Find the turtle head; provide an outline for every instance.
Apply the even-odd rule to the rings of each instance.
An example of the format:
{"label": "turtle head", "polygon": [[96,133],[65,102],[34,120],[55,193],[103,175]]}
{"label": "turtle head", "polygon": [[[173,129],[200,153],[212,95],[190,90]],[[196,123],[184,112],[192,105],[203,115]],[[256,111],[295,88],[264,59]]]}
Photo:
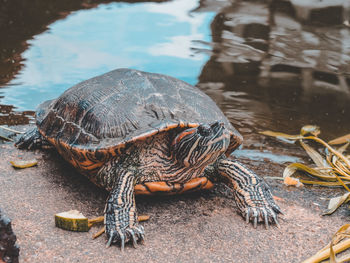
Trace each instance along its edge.
{"label": "turtle head", "polygon": [[175,158],[185,166],[187,167],[192,166],[197,166],[208,165],[215,162],[219,156],[221,156],[227,149],[229,145],[230,141],[230,135],[229,131],[225,128],[223,123],[219,122],[216,122],[209,125],[207,124],[202,124],[197,127],[184,130],[179,134],[176,137],[173,142],[173,147]]}

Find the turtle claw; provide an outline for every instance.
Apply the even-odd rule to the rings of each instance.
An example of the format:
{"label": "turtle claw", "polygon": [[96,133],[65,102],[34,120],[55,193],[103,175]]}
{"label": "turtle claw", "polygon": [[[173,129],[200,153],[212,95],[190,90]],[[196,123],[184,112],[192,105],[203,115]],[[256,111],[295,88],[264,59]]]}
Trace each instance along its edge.
{"label": "turtle claw", "polygon": [[270,224],[272,223],[276,225],[279,229],[280,226],[278,222],[277,215],[279,212],[276,211],[267,206],[263,206],[261,207],[250,207],[246,208],[246,211],[242,214],[245,214],[245,218],[247,223],[252,222],[254,228],[258,228],[257,227],[258,222],[263,222],[265,226],[266,229],[268,229]]}
{"label": "turtle claw", "polygon": [[136,231],[137,236],[142,244],[146,241],[145,240],[144,230],[143,226],[139,226],[138,231],[137,233]]}
{"label": "turtle claw", "polygon": [[241,210],[243,215],[245,216],[246,222],[252,222],[255,229],[258,222],[262,222],[267,230],[270,224],[274,224],[279,228],[279,224],[277,218],[277,214],[283,214],[279,206],[275,202],[269,189],[267,185],[263,181],[259,184],[254,186],[256,187],[245,190],[249,195],[250,198],[246,202],[246,207]]}
{"label": "turtle claw", "polygon": [[264,218],[265,228],[268,229],[269,227],[268,216],[265,210],[264,212],[263,215],[264,213]]}
{"label": "turtle claw", "polygon": [[141,244],[144,244],[145,242],[145,236],[143,232],[140,232],[138,235],[139,241],[140,239]]}
{"label": "turtle claw", "polygon": [[257,227],[257,222],[258,220],[256,216],[254,218],[254,224],[253,222],[254,225],[255,230]]}
{"label": "turtle claw", "polygon": [[278,214],[284,215],[283,211],[280,209],[280,207],[275,204],[272,206],[272,209]]}
{"label": "turtle claw", "polygon": [[280,227],[280,226],[277,218],[275,214],[274,213],[273,217],[272,217],[274,222],[279,229]]}
{"label": "turtle claw", "polygon": [[106,244],[106,248],[109,248],[111,246],[113,239],[113,235],[110,235],[110,236]]}
{"label": "turtle claw", "polygon": [[106,246],[107,248],[111,246],[113,242],[114,243],[120,243],[121,252],[122,250],[123,252],[125,248],[125,244],[129,241],[132,241],[134,249],[135,247],[136,249],[138,240],[142,241],[143,243],[144,237],[144,231],[142,226],[136,226],[132,227],[128,227],[123,231],[119,230],[119,231],[115,230],[109,232],[108,239]]}
{"label": "turtle claw", "polygon": [[137,248],[137,239],[135,233],[132,229],[128,229],[128,233],[130,234],[132,242],[133,242],[133,247],[136,248]]}
{"label": "turtle claw", "polygon": [[246,214],[246,223],[249,224],[250,222],[250,209],[248,206]]}
{"label": "turtle claw", "polygon": [[121,250],[123,252],[124,252],[125,244],[125,237],[123,233],[122,235],[120,235]]}

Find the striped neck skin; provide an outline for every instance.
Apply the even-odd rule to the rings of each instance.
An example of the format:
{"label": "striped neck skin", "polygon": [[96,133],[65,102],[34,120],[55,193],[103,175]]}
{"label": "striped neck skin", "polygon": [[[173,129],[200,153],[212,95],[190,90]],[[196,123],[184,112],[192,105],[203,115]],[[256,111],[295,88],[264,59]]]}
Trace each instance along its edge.
{"label": "striped neck skin", "polygon": [[179,182],[184,182],[193,178],[201,176],[204,170],[208,165],[212,164],[223,154],[224,154],[228,147],[230,142],[230,133],[227,131],[222,123],[216,122],[211,125],[203,124],[195,128],[188,129],[183,131],[174,138],[172,145],[172,156],[173,162],[165,173],[169,175],[169,179]]}

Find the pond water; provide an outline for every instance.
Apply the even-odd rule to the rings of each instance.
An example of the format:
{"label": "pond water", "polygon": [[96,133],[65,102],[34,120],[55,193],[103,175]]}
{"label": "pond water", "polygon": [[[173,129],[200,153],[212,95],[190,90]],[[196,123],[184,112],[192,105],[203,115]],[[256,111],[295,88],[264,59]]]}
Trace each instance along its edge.
{"label": "pond water", "polygon": [[[245,135],[252,134],[265,129],[295,133],[305,124],[318,124],[326,139],[350,132],[350,65],[350,29],[335,19],[324,21],[316,15],[310,16],[310,21],[305,13],[299,14],[300,7],[285,1],[283,5],[245,2],[217,0],[178,0],[163,2],[145,2],[131,3],[105,1],[102,5],[91,1],[37,1],[33,4],[20,0],[15,3],[8,1],[0,8],[0,74],[0,124],[12,125],[33,122],[32,114],[38,104],[58,96],[69,87],[81,81],[117,68],[125,67],[170,75],[196,85],[214,99],[236,127]],[[331,9],[327,14],[337,18],[347,10]]]}

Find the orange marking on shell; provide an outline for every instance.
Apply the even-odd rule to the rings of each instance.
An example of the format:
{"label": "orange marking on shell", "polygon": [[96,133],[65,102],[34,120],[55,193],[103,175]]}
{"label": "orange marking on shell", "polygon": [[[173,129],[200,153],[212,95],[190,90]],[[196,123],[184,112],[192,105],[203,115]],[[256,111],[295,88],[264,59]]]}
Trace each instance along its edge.
{"label": "orange marking on shell", "polygon": [[161,130],[163,131],[167,131],[175,128],[179,125],[177,124],[173,124],[168,126],[167,126],[163,129]]}
{"label": "orange marking on shell", "polygon": [[162,181],[156,182],[150,182],[142,184],[137,184],[134,189],[136,195],[144,195],[165,194],[170,195],[175,194],[179,194],[195,189],[197,190],[210,189],[214,186],[212,182],[205,177],[198,177],[200,178],[195,178],[183,184],[177,183],[172,183],[168,184]]}
{"label": "orange marking on shell", "polygon": [[[86,153],[89,151],[82,151],[83,155],[84,155],[85,161],[81,162],[77,161],[79,160],[74,159],[73,154],[70,159],[66,159],[68,162],[76,168],[80,170],[93,170],[93,169],[101,167],[103,164],[103,162],[97,162],[99,163],[93,162],[87,158]],[[60,142],[58,142],[52,138],[47,138],[47,139],[51,144],[55,146],[62,156],[66,156],[60,152],[59,147],[56,147],[57,143],[65,148],[70,149],[70,145],[66,143]]]}
{"label": "orange marking on shell", "polygon": [[[126,142],[132,142],[144,140],[158,133],[170,130],[178,127],[183,128],[192,128],[197,127],[200,125],[197,123],[188,123],[180,122],[180,123],[167,126],[155,131],[151,132],[147,132],[138,136],[134,137],[130,140]],[[77,151],[83,153],[89,152],[93,151],[88,147],[90,146],[82,145],[70,145],[66,143],[59,140],[57,142],[55,139],[45,136],[45,132],[39,129],[39,131],[43,137],[47,139],[50,143],[56,147],[57,145],[61,145],[69,150],[71,146],[73,148]],[[116,155],[115,150],[117,150],[118,154],[122,154],[121,149],[125,148],[125,143],[118,143],[120,144],[114,146],[108,147],[102,147],[97,149],[100,151],[106,151],[110,153],[114,156]]]}

